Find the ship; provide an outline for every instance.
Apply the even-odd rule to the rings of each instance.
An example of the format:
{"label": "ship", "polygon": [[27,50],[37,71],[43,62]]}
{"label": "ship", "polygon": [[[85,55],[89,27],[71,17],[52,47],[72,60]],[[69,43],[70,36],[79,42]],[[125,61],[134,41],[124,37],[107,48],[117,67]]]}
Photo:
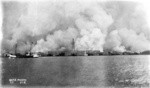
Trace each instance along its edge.
{"label": "ship", "polygon": [[[26,54],[23,54],[17,53],[17,43],[15,46],[15,53],[13,54],[8,54],[8,57],[11,58],[38,58],[40,56],[36,53],[31,53],[31,50],[32,46],[30,49]],[[32,44],[33,46],[33,43]]]}

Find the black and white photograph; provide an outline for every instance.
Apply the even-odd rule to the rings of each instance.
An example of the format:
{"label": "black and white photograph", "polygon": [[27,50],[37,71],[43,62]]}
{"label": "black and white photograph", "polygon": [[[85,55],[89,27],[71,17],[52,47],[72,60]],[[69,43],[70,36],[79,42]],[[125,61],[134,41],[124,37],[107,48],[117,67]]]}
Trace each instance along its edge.
{"label": "black and white photograph", "polygon": [[0,88],[150,88],[150,0],[1,0],[0,3]]}

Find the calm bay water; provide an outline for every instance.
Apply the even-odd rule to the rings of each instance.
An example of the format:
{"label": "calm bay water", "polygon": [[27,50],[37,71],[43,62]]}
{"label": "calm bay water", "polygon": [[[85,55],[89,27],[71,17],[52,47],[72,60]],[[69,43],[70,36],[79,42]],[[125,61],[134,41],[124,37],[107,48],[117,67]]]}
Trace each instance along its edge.
{"label": "calm bay water", "polygon": [[[71,86],[75,87],[82,86],[90,86],[94,87],[101,86],[99,87],[118,86],[122,87],[125,86],[131,86],[135,87],[144,86],[148,87],[150,82],[150,56],[148,55],[136,55],[130,56],[126,55],[128,56],[91,56],[85,57],[87,56],[67,57],[50,57],[30,58],[22,58],[16,59],[2,58],[2,85],[17,86],[59,86],[57,87]],[[11,78],[12,79],[26,79],[26,83],[21,83],[18,81],[14,81],[14,83],[10,83]]]}

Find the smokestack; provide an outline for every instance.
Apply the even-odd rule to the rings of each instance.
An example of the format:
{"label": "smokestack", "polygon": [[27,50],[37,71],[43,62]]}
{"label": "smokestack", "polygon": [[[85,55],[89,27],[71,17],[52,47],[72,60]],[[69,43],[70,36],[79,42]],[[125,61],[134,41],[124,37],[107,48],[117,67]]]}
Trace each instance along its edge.
{"label": "smokestack", "polygon": [[75,51],[75,39],[73,37],[72,42],[72,50]]}
{"label": "smokestack", "polygon": [[17,42],[14,46],[15,53],[13,54],[17,54],[17,46],[18,48]]}

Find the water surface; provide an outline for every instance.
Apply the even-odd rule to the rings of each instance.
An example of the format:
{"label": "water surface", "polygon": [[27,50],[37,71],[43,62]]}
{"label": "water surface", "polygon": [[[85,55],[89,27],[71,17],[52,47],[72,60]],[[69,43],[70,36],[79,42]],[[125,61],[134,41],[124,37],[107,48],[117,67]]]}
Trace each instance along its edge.
{"label": "water surface", "polygon": [[[96,87],[101,86],[99,87],[105,86],[103,87],[114,86],[127,86],[125,87],[131,86],[135,87],[144,86],[148,87],[150,82],[150,73],[149,75],[150,70],[149,69],[150,65],[149,55],[136,55],[130,56],[126,55],[128,56],[87,56],[67,57],[50,57],[30,58],[20,58],[16,59],[2,58],[2,85],[17,86],[56,86],[60,87],[69,86],[76,87],[81,86]],[[10,79],[26,79],[26,83],[24,84],[23,84],[18,81],[13,82],[15,83],[10,83]]]}

